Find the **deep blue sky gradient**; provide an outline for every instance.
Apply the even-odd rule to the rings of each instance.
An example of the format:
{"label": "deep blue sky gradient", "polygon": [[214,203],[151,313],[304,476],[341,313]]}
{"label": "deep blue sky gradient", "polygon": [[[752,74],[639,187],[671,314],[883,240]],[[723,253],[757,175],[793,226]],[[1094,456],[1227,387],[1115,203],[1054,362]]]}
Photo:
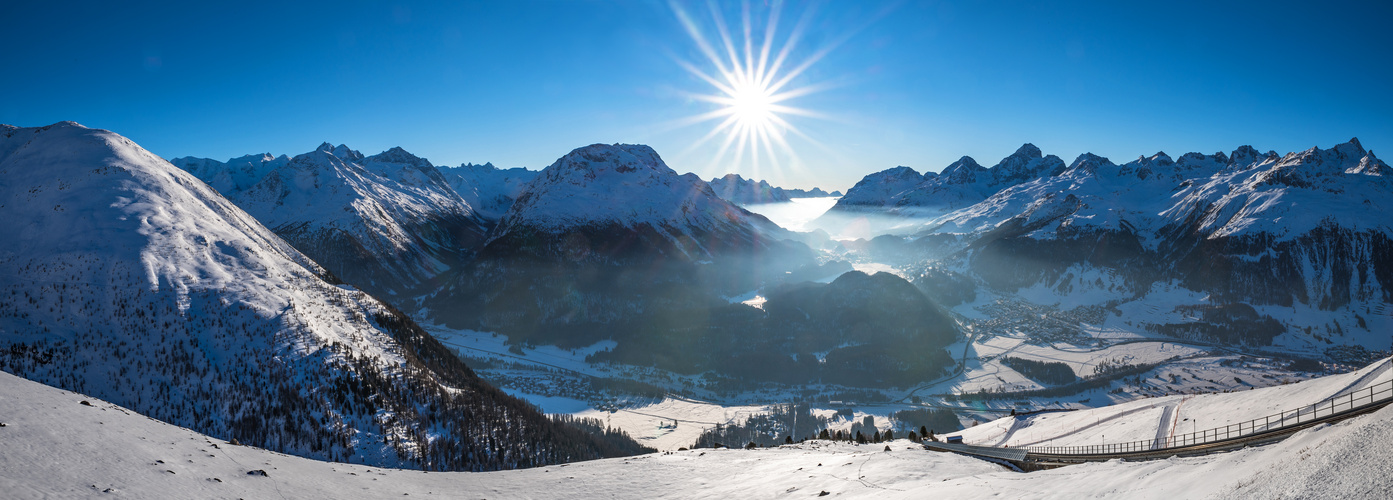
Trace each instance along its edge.
{"label": "deep blue sky gradient", "polygon": [[[672,128],[673,122],[714,108],[687,95],[715,91],[674,62],[677,57],[709,69],[667,2],[516,1],[427,3],[325,2],[144,3],[0,2],[0,31],[7,41],[0,53],[0,122],[29,127],[67,120],[117,131],[165,158],[189,155],[221,159],[259,152],[298,154],[328,140],[371,154],[399,145],[440,165],[483,162],[540,169],[574,148],[601,141],[652,144],[678,172],[753,174],[784,186],[845,189],[868,173],[899,165],[935,172],[965,154],[989,166],[1029,141],[1067,161],[1087,150],[1121,162],[1143,154],[1229,151],[1242,144],[1283,152],[1335,145],[1356,135],[1371,150],[1393,147],[1393,2],[857,2],[787,3],[781,36],[812,6],[807,35],[794,52],[794,62],[843,39],[792,85],[833,83],[835,87],[788,102],[826,117],[789,119],[813,140],[789,137],[802,163],[754,171],[750,162],[713,162],[717,144],[690,148],[714,123]],[[714,38],[706,3],[680,3]],[[727,21],[738,25],[739,3],[722,3]],[[763,1],[750,5],[757,22],[769,12]]]}

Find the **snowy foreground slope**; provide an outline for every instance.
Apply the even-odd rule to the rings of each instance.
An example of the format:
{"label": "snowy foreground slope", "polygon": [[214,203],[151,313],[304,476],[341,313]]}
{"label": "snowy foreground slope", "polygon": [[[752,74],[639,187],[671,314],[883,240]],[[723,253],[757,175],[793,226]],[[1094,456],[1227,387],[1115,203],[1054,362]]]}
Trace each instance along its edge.
{"label": "snowy foreground slope", "polygon": [[407,317],[363,293],[326,282],[321,268],[201,181],[115,133],[65,122],[46,127],[0,129],[0,232],[7,236],[0,246],[0,370],[107,399],[155,418],[223,437],[308,457],[431,469],[496,469],[608,456],[583,432],[553,424],[532,408],[486,384]]}
{"label": "snowy foreground slope", "polygon": [[903,439],[877,446],[819,442],[756,450],[692,450],[502,472],[476,473],[431,473],[316,461],[229,443],[144,417],[106,402],[0,373],[0,478],[0,489],[8,498],[83,497],[124,498],[380,498],[390,497],[499,498],[805,498],[821,494],[842,498],[1206,498],[1380,498],[1393,487],[1393,448],[1385,445],[1393,436],[1393,407],[1340,423],[1312,428],[1278,444],[1212,456],[1133,463],[1092,463],[1026,474],[1007,471],[996,465],[957,455],[929,452]]}

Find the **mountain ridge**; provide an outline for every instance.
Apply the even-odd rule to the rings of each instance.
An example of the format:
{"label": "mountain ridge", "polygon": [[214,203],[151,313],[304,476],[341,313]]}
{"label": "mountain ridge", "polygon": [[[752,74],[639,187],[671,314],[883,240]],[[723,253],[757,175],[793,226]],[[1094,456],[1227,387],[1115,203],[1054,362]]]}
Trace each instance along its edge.
{"label": "mountain ridge", "polygon": [[404,314],[362,292],[333,284],[331,275],[205,183],[114,133],[65,122],[46,127],[4,129],[0,134],[0,203],[9,215],[0,224],[15,243],[0,250],[0,295],[11,298],[0,302],[0,369],[40,382],[101,397],[155,418],[213,435],[304,457],[429,470],[483,470],[512,468],[604,456],[618,451],[578,430],[552,423],[530,406],[486,384]]}

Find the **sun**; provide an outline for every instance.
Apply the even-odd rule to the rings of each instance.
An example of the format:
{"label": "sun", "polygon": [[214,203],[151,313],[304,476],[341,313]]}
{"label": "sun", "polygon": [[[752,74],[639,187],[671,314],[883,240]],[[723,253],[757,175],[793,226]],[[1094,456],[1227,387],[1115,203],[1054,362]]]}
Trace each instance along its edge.
{"label": "sun", "polygon": [[[816,143],[798,129],[785,117],[792,115],[819,117],[817,113],[789,105],[786,101],[822,90],[827,87],[816,85],[793,86],[797,78],[826,53],[826,49],[817,51],[797,64],[792,64],[797,43],[802,37],[809,16],[805,15],[786,35],[779,30],[782,2],[773,2],[762,34],[754,30],[749,2],[742,4],[740,39],[732,37],[720,8],[714,3],[708,3],[717,46],[712,44],[701,27],[675,1],[671,7],[705,59],[702,67],[685,60],[677,60],[681,67],[716,89],[714,93],[686,93],[689,98],[714,104],[715,109],[680,121],[680,126],[715,121],[717,125],[688,148],[688,153],[720,137],[720,146],[712,159],[712,167],[745,170],[758,177],[763,166],[782,171],[786,163],[799,164],[798,156],[788,142],[790,134]],[[783,43],[775,50],[775,39],[781,39]]]}
{"label": "sun", "polygon": [[745,83],[731,89],[729,107],[730,112],[734,115],[741,126],[750,127],[758,127],[770,122],[773,111],[773,102],[771,94],[768,89],[754,83]]}

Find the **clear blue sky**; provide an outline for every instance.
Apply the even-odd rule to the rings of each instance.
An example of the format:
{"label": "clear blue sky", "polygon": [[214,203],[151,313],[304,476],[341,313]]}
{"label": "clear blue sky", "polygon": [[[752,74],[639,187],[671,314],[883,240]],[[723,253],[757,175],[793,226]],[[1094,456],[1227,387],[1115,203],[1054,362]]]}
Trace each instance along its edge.
{"label": "clear blue sky", "polygon": [[[253,153],[300,154],[327,140],[372,154],[399,145],[438,164],[481,162],[540,169],[574,148],[602,141],[652,144],[678,172],[694,171],[707,178],[729,171],[766,178],[784,186],[845,189],[867,173],[899,165],[935,172],[964,154],[990,166],[1026,141],[1069,161],[1086,150],[1123,162],[1142,154],[1228,151],[1243,144],[1281,152],[1333,145],[1357,135],[1367,148],[1393,153],[1393,2],[904,2],[882,5],[845,1],[786,4],[777,41],[806,14],[805,34],[789,58],[795,63],[832,48],[790,83],[790,88],[831,85],[785,103],[823,116],[786,118],[808,137],[788,136],[799,163],[784,157],[780,169],[734,160],[714,161],[720,140],[691,148],[716,122],[673,128],[673,122],[720,107],[689,96],[716,90],[678,64],[679,59],[712,71],[668,2],[499,2],[457,3],[293,2],[168,3],[8,1],[1,3],[0,122],[29,127],[67,120],[117,131],[165,158],[189,155],[221,159]],[[679,3],[709,39],[718,40],[706,3]],[[718,8],[738,32],[741,5],[726,2]],[[770,8],[756,0],[750,12],[759,32]]]}

